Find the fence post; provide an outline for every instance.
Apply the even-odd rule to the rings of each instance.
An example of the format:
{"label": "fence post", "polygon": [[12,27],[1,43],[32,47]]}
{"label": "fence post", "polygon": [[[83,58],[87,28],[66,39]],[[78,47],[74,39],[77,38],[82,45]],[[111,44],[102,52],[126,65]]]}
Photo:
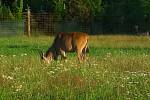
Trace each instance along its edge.
{"label": "fence post", "polygon": [[27,34],[29,38],[31,36],[30,31],[30,13],[31,15],[30,10],[28,6],[27,13]]}

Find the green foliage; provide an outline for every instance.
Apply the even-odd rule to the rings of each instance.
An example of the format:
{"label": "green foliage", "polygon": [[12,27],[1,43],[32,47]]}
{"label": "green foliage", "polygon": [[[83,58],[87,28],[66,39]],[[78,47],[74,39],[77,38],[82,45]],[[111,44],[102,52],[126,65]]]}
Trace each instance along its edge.
{"label": "green foliage", "polygon": [[90,7],[92,15],[96,16],[100,14],[103,9],[102,5],[100,4],[102,4],[102,0],[87,0],[87,2],[89,6],[87,7]]}
{"label": "green foliage", "polygon": [[13,21],[14,17],[13,14],[11,12],[10,8],[4,5],[0,6],[0,19],[4,19],[3,18],[7,20],[8,19],[12,19]]}
{"label": "green foliage", "polygon": [[134,27],[135,25],[139,25],[141,29],[142,28],[144,27],[148,24],[145,24],[150,19],[149,13],[150,7],[150,1],[148,0],[131,0],[133,1],[129,0],[115,0],[109,1],[111,0],[105,0],[107,1],[103,1],[104,9],[104,11],[102,15],[104,16],[103,19],[103,20],[106,25],[106,27],[110,30],[108,31],[112,31],[112,32],[120,29],[121,31],[121,28],[124,32],[125,30],[128,31],[133,32],[135,31]]}
{"label": "green foliage", "polygon": [[65,0],[53,0],[54,4],[55,5],[54,10],[57,14],[64,15],[66,14],[66,9]]}
{"label": "green foliage", "polygon": [[54,0],[30,0],[27,2],[28,1],[24,1],[24,9],[27,9],[27,6],[29,6],[32,12],[54,12],[55,5],[53,1]]}
{"label": "green foliage", "polygon": [[30,0],[29,5],[29,6],[31,9],[31,11],[36,12],[41,12],[43,10],[43,6],[45,6],[41,4],[43,4],[42,0]]}
{"label": "green foliage", "polygon": [[17,0],[13,1],[10,1],[4,2],[4,0],[0,7],[0,16],[3,16],[5,20],[7,18],[10,19],[14,19],[14,18],[19,20],[22,19],[22,15],[23,5],[23,0]]}
{"label": "green foliage", "polygon": [[68,2],[68,6],[67,4],[68,8],[68,12],[71,17],[76,17],[80,19],[80,20],[84,20],[85,21],[89,20],[91,16],[94,16],[100,13],[102,8],[101,4],[101,0],[71,0],[69,1]]}
{"label": "green foliage", "polygon": [[22,15],[22,11],[26,11],[24,10],[28,8],[26,7],[29,6],[31,10],[31,12],[50,12],[59,14],[62,18],[68,17],[71,19],[75,18],[82,22],[87,22],[87,23],[91,21],[91,19],[101,25],[102,26],[98,26],[101,27],[103,32],[118,33],[127,32],[134,33],[135,31],[135,26],[138,25],[141,32],[148,31],[150,30],[149,25],[150,27],[150,12],[149,14],[150,8],[150,0],[2,0],[0,4],[0,16],[7,16],[16,17],[17,19],[21,19]]}
{"label": "green foliage", "polygon": [[90,16],[93,15],[95,16],[98,12],[99,14],[101,10],[101,0],[93,0],[95,1],[89,0],[53,0],[52,3],[53,1],[54,8],[54,12],[61,15],[63,16],[61,17],[68,16],[72,18],[76,18],[81,20],[85,20],[89,19]]}
{"label": "green foliage", "polygon": [[11,10],[14,16],[19,20],[23,19],[22,18],[23,4],[23,0],[17,0],[13,2],[11,6]]}

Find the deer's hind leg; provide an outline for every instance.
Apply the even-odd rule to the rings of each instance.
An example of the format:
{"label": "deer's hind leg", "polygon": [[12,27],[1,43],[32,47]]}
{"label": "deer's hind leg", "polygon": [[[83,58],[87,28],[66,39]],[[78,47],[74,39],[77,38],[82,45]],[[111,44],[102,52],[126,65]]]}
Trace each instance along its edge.
{"label": "deer's hind leg", "polygon": [[86,58],[87,46],[85,46],[82,51],[82,60],[85,60]]}
{"label": "deer's hind leg", "polygon": [[82,62],[82,50],[81,49],[77,49],[77,55],[79,62]]}
{"label": "deer's hind leg", "polygon": [[84,60],[85,60],[86,51],[87,49],[87,45],[84,45],[83,43],[79,45],[78,44],[76,51],[77,49],[77,54],[79,62],[83,61]]}

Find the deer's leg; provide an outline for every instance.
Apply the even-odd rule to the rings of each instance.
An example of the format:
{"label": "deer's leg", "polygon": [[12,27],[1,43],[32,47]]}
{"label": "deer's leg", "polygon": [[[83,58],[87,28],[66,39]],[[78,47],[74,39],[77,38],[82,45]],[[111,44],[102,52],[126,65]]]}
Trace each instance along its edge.
{"label": "deer's leg", "polygon": [[86,48],[83,48],[82,53],[82,60],[85,60],[86,56]]}
{"label": "deer's leg", "polygon": [[79,62],[82,62],[82,50],[81,49],[77,49],[77,55]]}
{"label": "deer's leg", "polygon": [[82,52],[82,56],[83,60],[85,60],[88,47],[87,45],[83,48]]}
{"label": "deer's leg", "polygon": [[66,56],[66,55],[65,51],[61,49],[60,50],[61,58],[64,59],[68,58]]}

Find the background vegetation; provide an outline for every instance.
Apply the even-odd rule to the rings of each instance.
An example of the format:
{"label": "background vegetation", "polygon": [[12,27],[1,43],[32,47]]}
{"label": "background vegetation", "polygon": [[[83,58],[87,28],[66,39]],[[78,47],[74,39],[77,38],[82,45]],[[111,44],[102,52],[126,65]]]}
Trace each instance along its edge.
{"label": "background vegetation", "polygon": [[3,15],[13,18],[15,18],[14,17],[18,19],[21,17],[22,13],[26,11],[27,7],[30,7],[32,13],[33,12],[45,12],[54,13],[60,15],[61,18],[67,18],[70,20],[77,19],[82,23],[89,25],[91,25],[92,22],[99,23],[99,25],[103,32],[116,33],[134,33],[136,32],[135,27],[137,25],[139,26],[139,30],[140,32],[144,32],[149,31],[150,21],[150,0],[1,0],[0,5],[0,20]]}

